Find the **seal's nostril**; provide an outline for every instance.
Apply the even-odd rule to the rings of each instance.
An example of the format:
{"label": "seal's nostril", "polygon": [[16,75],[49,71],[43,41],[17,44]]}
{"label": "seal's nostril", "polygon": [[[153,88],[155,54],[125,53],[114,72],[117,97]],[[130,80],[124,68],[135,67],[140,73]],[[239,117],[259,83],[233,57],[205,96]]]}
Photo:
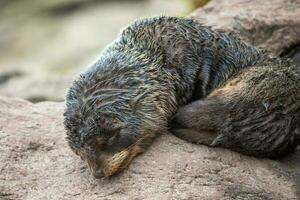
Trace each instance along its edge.
{"label": "seal's nostril", "polygon": [[93,170],[93,175],[96,179],[100,179],[100,178],[104,177],[104,175],[102,171],[103,170],[95,170],[94,172]]}

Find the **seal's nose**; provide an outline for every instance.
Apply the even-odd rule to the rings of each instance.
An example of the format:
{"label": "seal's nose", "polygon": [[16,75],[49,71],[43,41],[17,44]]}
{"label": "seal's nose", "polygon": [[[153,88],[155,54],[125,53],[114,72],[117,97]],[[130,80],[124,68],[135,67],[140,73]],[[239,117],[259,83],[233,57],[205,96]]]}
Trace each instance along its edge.
{"label": "seal's nose", "polygon": [[98,170],[100,169],[93,171],[92,175],[93,173],[93,175],[96,179],[100,179],[100,178],[104,177],[104,175],[102,171],[103,170]]}

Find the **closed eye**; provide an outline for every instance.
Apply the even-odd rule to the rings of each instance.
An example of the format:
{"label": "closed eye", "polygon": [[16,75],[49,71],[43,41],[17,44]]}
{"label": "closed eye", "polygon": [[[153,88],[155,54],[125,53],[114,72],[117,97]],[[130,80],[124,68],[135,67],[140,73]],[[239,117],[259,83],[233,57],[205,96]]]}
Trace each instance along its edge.
{"label": "closed eye", "polygon": [[118,151],[123,150],[133,144],[136,140],[136,138],[128,133],[131,131],[127,129],[122,129],[116,134],[110,138],[109,139],[106,144],[105,147],[107,150],[114,151]]}

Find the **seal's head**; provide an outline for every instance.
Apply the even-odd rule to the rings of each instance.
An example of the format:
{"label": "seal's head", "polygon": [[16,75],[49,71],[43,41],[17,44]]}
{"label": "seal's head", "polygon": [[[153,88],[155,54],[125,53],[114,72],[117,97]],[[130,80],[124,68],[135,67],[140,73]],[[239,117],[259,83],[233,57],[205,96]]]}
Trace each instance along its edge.
{"label": "seal's head", "polygon": [[[125,168],[140,151],[136,144],[136,133],[139,126],[138,119],[132,119],[134,115],[130,111],[127,106],[126,97],[129,93],[121,89],[110,89],[104,88],[98,89],[92,86],[93,82],[90,77],[81,76],[73,85],[69,90],[66,99],[66,109],[64,115],[64,122],[67,133],[67,138],[69,145],[74,152],[82,158],[82,160],[86,161],[92,172],[95,177],[110,176]],[[135,123],[128,123],[133,120]]]}

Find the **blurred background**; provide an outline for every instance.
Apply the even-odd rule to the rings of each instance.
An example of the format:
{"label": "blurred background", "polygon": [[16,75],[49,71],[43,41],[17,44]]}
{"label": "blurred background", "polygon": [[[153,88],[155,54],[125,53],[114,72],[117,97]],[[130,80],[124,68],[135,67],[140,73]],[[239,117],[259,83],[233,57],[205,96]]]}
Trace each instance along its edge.
{"label": "blurred background", "polygon": [[[159,15],[184,16],[190,15],[194,10],[207,4],[210,0],[0,0],[0,96],[15,97],[26,99],[32,102],[49,101],[63,101],[67,89],[72,81],[79,73],[96,59],[104,47],[116,38],[121,29],[136,18]],[[197,12],[202,22],[212,22],[208,25],[220,25],[228,31],[232,30],[252,43],[261,47],[273,50],[276,55],[284,55],[290,57],[300,66],[300,47],[299,42],[300,22],[299,18],[300,0],[289,0],[285,1],[277,0],[262,1],[257,7],[257,1],[242,0],[228,1],[217,1],[212,1],[203,9]],[[273,11],[266,13],[269,9]]]}
{"label": "blurred background", "polygon": [[168,15],[183,16],[188,14],[196,8],[205,4],[209,0],[48,0],[0,0],[0,95],[11,97],[18,97],[26,99],[32,102],[38,102],[47,100],[56,101],[62,101],[64,97],[66,90],[74,77],[78,73],[90,63],[97,58],[102,49],[114,39],[123,27],[133,20],[140,17],[158,15]]}

